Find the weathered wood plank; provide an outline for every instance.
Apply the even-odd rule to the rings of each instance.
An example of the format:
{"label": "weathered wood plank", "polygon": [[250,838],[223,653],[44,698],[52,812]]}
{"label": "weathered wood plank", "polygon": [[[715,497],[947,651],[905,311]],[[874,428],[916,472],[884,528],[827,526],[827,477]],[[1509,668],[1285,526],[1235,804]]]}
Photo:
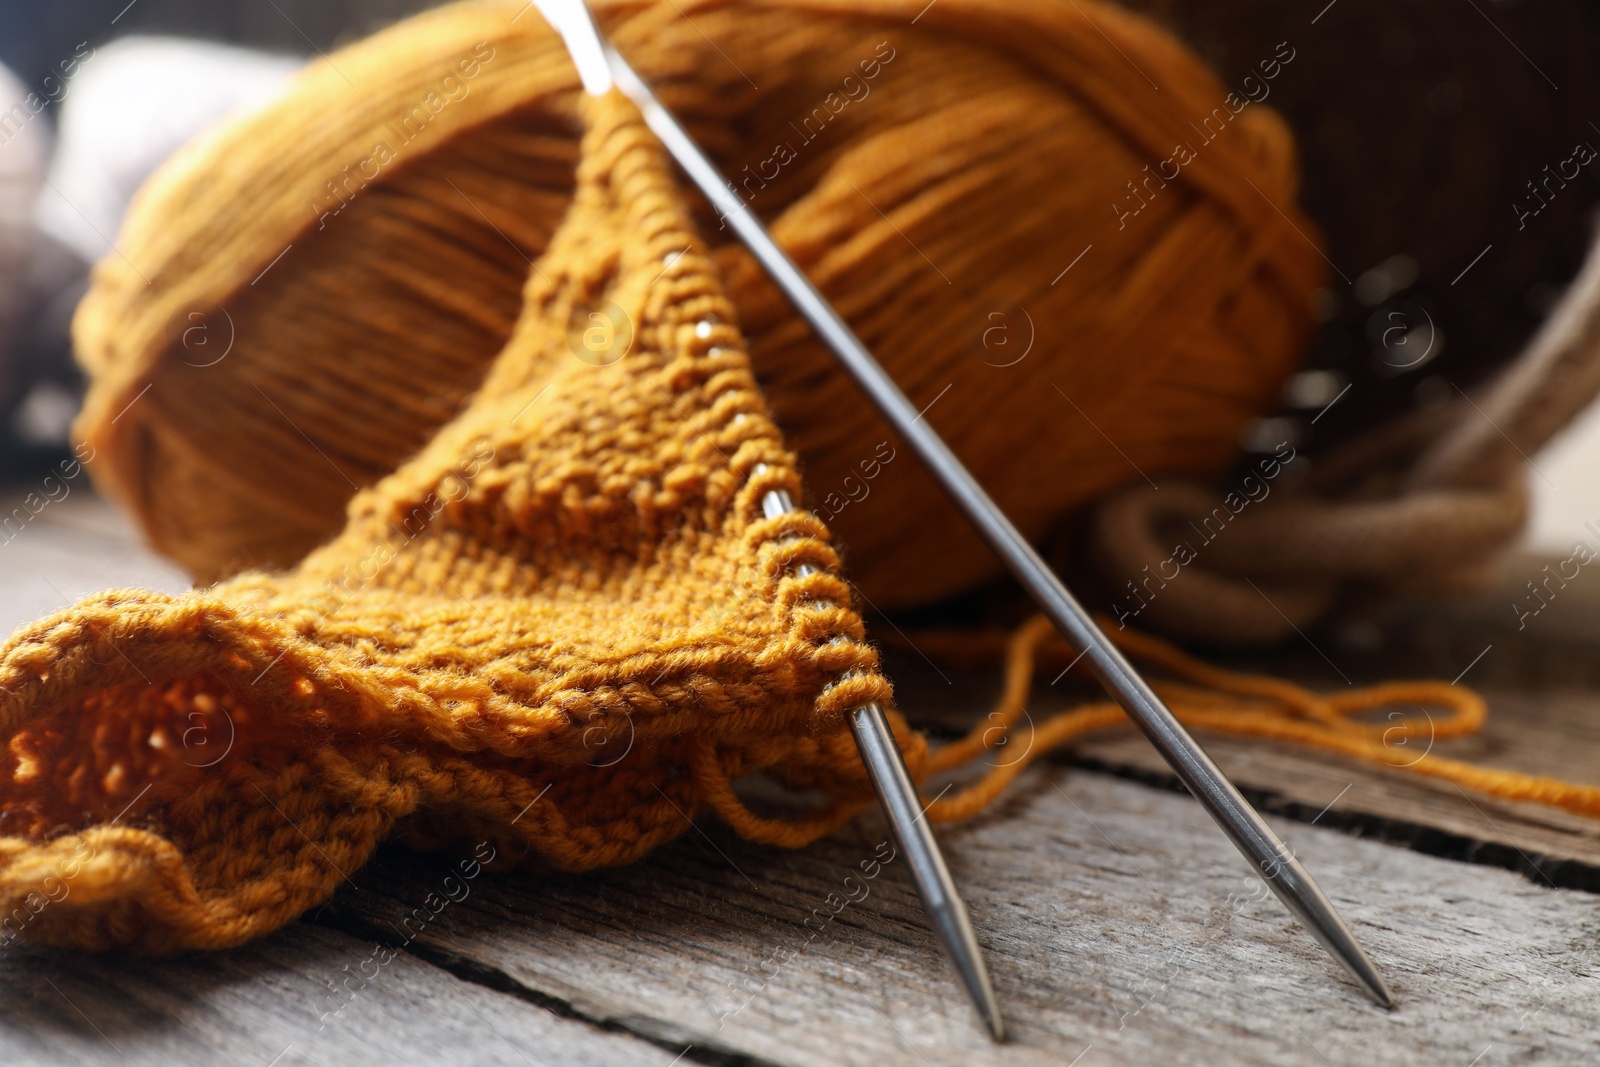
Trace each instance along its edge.
{"label": "weathered wood plank", "polygon": [[[862,878],[883,831],[869,820],[800,854],[775,852],[698,829],[641,866],[580,877],[500,876],[428,926],[414,946],[448,964],[464,961],[582,1013],[668,1043],[693,1043],[693,1056],[742,1055],[780,1064],[1053,1064],[1162,1063],[1435,1063],[1580,1062],[1591,1054],[1600,1019],[1600,980],[1592,974],[1600,925],[1600,897],[1541,888],[1509,872],[1474,868],[1291,822],[1283,828],[1385,969],[1403,1005],[1393,1014],[1372,1007],[1253,877],[1193,801],[1088,771],[1046,766],[1029,773],[1001,812],[941,835],[989,957],[1014,1040],[1001,1048],[989,1043],[939,956],[899,863]],[[363,892],[338,896],[327,921],[382,931],[422,900],[432,883],[427,862],[392,852],[363,874]],[[862,898],[807,932],[807,916],[830,914],[848,892]]]}
{"label": "weathered wood plank", "polygon": [[232,1064],[281,1067],[359,1063],[524,1065],[550,1063],[596,1065],[668,1064],[674,1053],[637,1039],[559,1017],[528,1002],[462,981],[403,952],[381,965],[370,942],[306,924],[297,924],[240,951],[155,960],[90,957],[16,945],[0,949],[0,980],[7,994],[0,1002],[0,1061],[11,1067],[69,1064],[106,1065]]}

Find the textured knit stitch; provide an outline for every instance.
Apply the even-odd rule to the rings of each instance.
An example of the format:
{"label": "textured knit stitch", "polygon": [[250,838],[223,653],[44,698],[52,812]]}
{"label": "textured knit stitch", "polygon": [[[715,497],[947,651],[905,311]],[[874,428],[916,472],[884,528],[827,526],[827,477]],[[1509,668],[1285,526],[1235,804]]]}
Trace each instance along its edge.
{"label": "textured knit stitch", "polygon": [[[615,96],[593,103],[572,213],[529,278],[524,316],[477,399],[410,463],[352,501],[345,531],[287,575],[251,574],[188,596],[109,592],[20,631],[0,650],[5,736],[0,801],[0,915],[22,914],[51,873],[68,888],[20,931],[42,941],[156,950],[233,945],[272,929],[326,898],[403,819],[415,840],[467,836],[571,870],[627,862],[684,830],[706,806],[726,807],[743,832],[791,843],[814,838],[856,812],[868,795],[842,712],[892,695],[863,636],[824,527],[807,513],[766,520],[760,498],[776,487],[801,496],[793,463],[753,382],[733,316],[654,143],[630,104]],[[767,825],[733,801],[726,779],[763,767],[840,800],[810,821]],[[575,356],[568,329],[613,304],[632,322],[632,350],[615,362]],[[902,735],[914,764],[924,750],[915,734]],[[794,576],[802,560],[821,572]]]}

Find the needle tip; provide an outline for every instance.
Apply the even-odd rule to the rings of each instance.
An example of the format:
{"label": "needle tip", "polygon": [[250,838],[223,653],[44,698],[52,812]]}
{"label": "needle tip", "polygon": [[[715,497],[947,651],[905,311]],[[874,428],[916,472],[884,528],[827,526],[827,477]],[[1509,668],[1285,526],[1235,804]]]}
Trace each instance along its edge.
{"label": "needle tip", "polygon": [[978,944],[964,909],[948,900],[941,905],[929,909],[935,930],[968,993],[974,1007],[996,1042],[1005,1042],[1005,1027],[994,991]]}
{"label": "needle tip", "polygon": [[1392,1011],[1397,1007],[1397,1002],[1394,996],[1380,975],[1374,970],[1369,980],[1364,983],[1369,994],[1380,1007]]}
{"label": "needle tip", "polygon": [[1377,968],[1331,902],[1298,860],[1286,851],[1279,855],[1273,876],[1266,879],[1268,885],[1379,1006],[1392,1010],[1396,1005],[1396,1000]]}
{"label": "needle tip", "polygon": [[1006,1039],[1006,1033],[1003,1021],[997,1014],[997,1006],[991,1006],[996,1013],[994,1014],[983,1013],[984,1020],[990,1032],[992,1039],[997,1043],[1003,1043]]}
{"label": "needle tip", "polygon": [[[1312,924],[1313,930],[1375,1003],[1387,1010],[1394,1010],[1397,1001],[1376,966],[1349,929],[1324,897],[1321,902],[1327,909],[1313,908],[1305,918]],[[1312,891],[1321,896],[1320,892],[1306,875]]]}
{"label": "needle tip", "polygon": [[[850,721],[866,767],[937,939],[955,968],[977,1012],[996,1042],[1005,1040],[1005,1030],[994,990],[967,912],[926,819],[925,812],[881,707],[874,702],[856,709]],[[790,506],[786,498],[769,496],[771,502],[764,505],[768,515],[781,514]]]}

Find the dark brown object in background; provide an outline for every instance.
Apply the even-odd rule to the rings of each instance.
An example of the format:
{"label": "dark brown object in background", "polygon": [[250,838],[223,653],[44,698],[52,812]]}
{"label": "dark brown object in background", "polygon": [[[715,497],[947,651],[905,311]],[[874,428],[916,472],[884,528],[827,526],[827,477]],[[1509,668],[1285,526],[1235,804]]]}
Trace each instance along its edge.
{"label": "dark brown object in background", "polygon": [[[1600,159],[1580,168],[1577,178],[1551,184],[1546,206],[1520,226],[1514,204],[1539,207],[1526,183],[1545,181],[1582,141],[1600,152],[1600,6],[1580,0],[1534,3],[1481,0],[1320,0],[1291,6],[1267,0],[1130,0],[1126,5],[1159,20],[1196,47],[1233,90],[1285,41],[1296,57],[1271,83],[1266,103],[1286,115],[1300,143],[1304,174],[1301,204],[1323,229],[1324,250],[1338,273],[1331,273],[1331,317],[1308,354],[1308,367],[1338,369],[1354,386],[1318,423],[1308,443],[1318,452],[1407,409],[1449,399],[1515,356],[1578,267],[1588,242],[1590,212],[1600,196]],[[1389,325],[1420,326],[1429,316],[1439,332],[1437,355],[1408,370],[1385,366],[1379,345]],[[1359,276],[1398,254],[1411,257],[1419,266],[1413,283],[1368,307],[1354,293]]]}
{"label": "dark brown object in background", "polygon": [[174,35],[227,42],[270,51],[309,54],[313,49],[327,51],[425,8],[439,6],[439,0],[135,0],[48,0],[0,0],[0,59],[25,82],[35,85],[82,41],[97,48],[124,35]]}

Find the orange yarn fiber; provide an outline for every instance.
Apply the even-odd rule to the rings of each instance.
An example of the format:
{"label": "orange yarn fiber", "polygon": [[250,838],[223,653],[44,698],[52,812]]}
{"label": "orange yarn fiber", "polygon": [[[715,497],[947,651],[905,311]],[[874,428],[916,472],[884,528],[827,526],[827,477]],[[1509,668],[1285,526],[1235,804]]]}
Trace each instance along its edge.
{"label": "orange yarn fiber", "polygon": [[[1027,534],[1038,539],[1082,504],[1145,474],[1213,475],[1233,462],[1242,424],[1274,402],[1310,330],[1310,298],[1325,269],[1297,207],[1294,142],[1274,111],[1229,92],[1194,54],[1141,17],[1091,0],[940,0],[767,0],[750,3],[635,1],[601,5],[608,32],[717,160],[752,206]],[[522,0],[482,0],[429,12],[310,66],[286,99],[189,147],[141,193],[113,255],[100,266],[76,327],[93,384],[78,430],[97,450],[96,481],[136,515],[156,546],[207,582],[252,566],[287,567],[339,529],[347,499],[410,456],[469,399],[513,328],[525,277],[568,208],[576,151],[578,82],[560,41]],[[849,549],[852,579],[879,608],[928,602],[997,575],[999,566],[749,257],[703,205],[698,219],[740,318],[758,379],[802,464],[815,508]],[[1194,152],[1172,181],[1176,145]]]}
{"label": "orange yarn fiber", "polygon": [[[1480,729],[1488,712],[1482,698],[1469,689],[1440,681],[1399,681],[1323,695],[1282,680],[1222,670],[1195,659],[1163,641],[1101,620],[1103,629],[1120,648],[1143,665],[1163,673],[1153,686],[1183,723],[1194,728],[1303,745],[1412,774],[1443,780],[1503,800],[1541,804],[1600,819],[1600,787],[1477,765],[1433,754],[1433,742],[1472,734]],[[1068,664],[1076,655],[1043,616],[1035,616],[1008,641],[1004,690],[994,710],[963,739],[933,752],[924,769],[930,774],[955,768],[1002,745],[1023,755],[1006,759],[964,790],[932,804],[928,815],[937,821],[967,818],[988,806],[1032,761],[1092,731],[1129,724],[1123,709],[1109,702],[1091,703],[1057,715],[1014,736],[1013,732],[1027,707],[1029,685],[1039,660]],[[1402,707],[1377,722],[1362,717],[1374,712]],[[954,638],[972,655],[970,636]],[[924,636],[919,644],[936,648],[938,641]]]}

